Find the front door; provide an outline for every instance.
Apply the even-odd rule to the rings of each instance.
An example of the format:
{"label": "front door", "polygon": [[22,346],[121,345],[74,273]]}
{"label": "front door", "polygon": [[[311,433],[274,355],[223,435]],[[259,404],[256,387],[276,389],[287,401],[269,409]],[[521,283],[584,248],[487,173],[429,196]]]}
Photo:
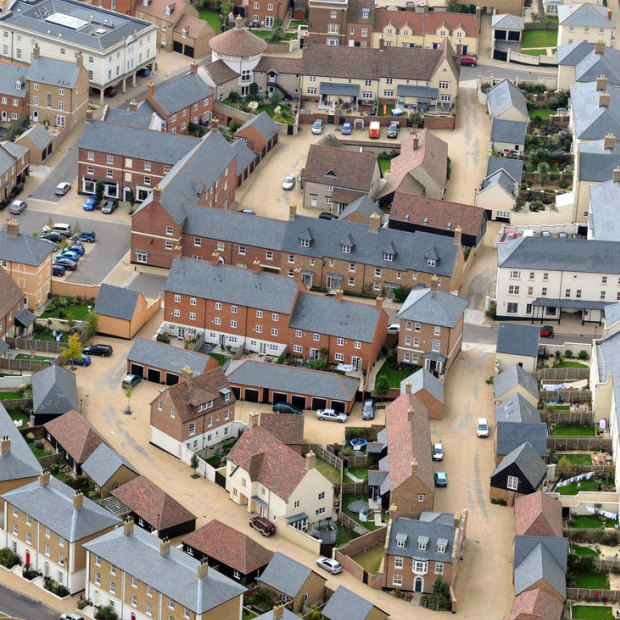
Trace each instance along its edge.
{"label": "front door", "polygon": [[417,592],[422,592],[423,590],[423,579],[419,577],[418,576],[415,580],[414,585],[414,591]]}
{"label": "front door", "polygon": [[219,337],[219,343],[220,347],[224,348],[226,336],[223,334],[222,333]]}
{"label": "front door", "polygon": [[26,565],[29,566],[30,566],[31,556],[29,551],[26,551]]}
{"label": "front door", "polygon": [[362,358],[353,356],[352,359],[352,365],[355,370],[360,371],[362,368]]}
{"label": "front door", "polygon": [[131,620],[136,620],[136,615],[133,611],[131,614]]}
{"label": "front door", "polygon": [[259,345],[259,353],[262,354],[266,354],[266,345],[264,342],[260,342]]}

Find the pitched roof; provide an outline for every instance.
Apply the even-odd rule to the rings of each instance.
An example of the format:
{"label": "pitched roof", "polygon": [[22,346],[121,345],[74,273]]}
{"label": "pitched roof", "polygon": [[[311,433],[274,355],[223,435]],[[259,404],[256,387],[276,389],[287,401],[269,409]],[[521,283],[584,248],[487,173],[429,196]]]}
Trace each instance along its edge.
{"label": "pitched roof", "polygon": [[516,196],[520,186],[512,176],[503,169],[501,169],[484,178],[481,183],[481,192],[493,186],[498,185],[502,187],[505,192],[514,197]]}
{"label": "pitched roof", "polygon": [[5,269],[0,269],[0,320],[4,318],[11,311],[17,306],[22,304],[25,297],[24,293],[11,277]]}
{"label": "pitched roof", "polygon": [[267,388],[271,391],[283,391],[338,400],[350,401],[354,399],[359,383],[357,379],[329,372],[314,370],[306,368],[289,366],[254,360],[232,360],[227,367],[226,374],[229,382],[234,384],[252,386],[258,385]]}
{"label": "pitched roof", "polygon": [[196,516],[151,481],[143,476],[140,476],[112,490],[111,494],[128,507],[133,512],[142,518],[156,529],[160,531],[191,521],[195,521]]}
{"label": "pitched roof", "polygon": [[[0,259],[21,264],[32,266],[39,266],[53,253],[53,245],[43,239],[39,239],[19,232],[16,237],[10,237],[6,230],[0,230]],[[7,152],[5,148],[1,150]]]}
{"label": "pitched roof", "polygon": [[366,194],[348,204],[342,211],[339,216],[339,219],[346,219],[355,213],[360,215],[366,222],[370,222],[370,215],[375,213],[381,217],[383,213],[375,201],[374,201]]}
{"label": "pitched roof", "polygon": [[535,589],[523,592],[514,598],[513,604],[511,611],[505,620],[561,620],[563,612],[563,603],[555,597],[539,587]]}
{"label": "pitched roof", "polygon": [[183,30],[187,36],[194,39],[198,38],[208,25],[206,21],[197,16],[185,13],[177,23],[174,28],[174,32],[177,32],[183,34]]}
{"label": "pitched roof", "polygon": [[215,560],[245,575],[261,569],[270,562],[273,556],[273,552],[268,550],[245,534],[217,519],[213,519],[207,524],[183,538],[182,543],[195,549],[208,556],[209,560]]}
{"label": "pitched roof", "polygon": [[613,21],[608,18],[608,11],[606,7],[584,3],[586,4],[567,4],[558,6],[558,23],[562,26],[583,26],[613,29],[614,25]]}
{"label": "pitched roof", "polygon": [[320,613],[328,620],[367,620],[367,619],[375,606],[369,601],[348,589],[343,586],[339,586]]}
{"label": "pitched roof", "polygon": [[140,292],[125,288],[101,283],[94,308],[95,313],[124,320],[131,320],[140,297]]}
{"label": "pitched roof", "polygon": [[246,591],[244,587],[209,566],[206,577],[198,579],[198,561],[172,545],[163,558],[160,552],[161,540],[136,526],[129,535],[124,535],[124,529],[121,527],[83,545],[87,550],[103,558],[129,575],[135,576],[141,581],[197,614],[205,613],[241,595]]}
{"label": "pitched roof", "polygon": [[375,32],[383,31],[385,27],[390,25],[400,30],[406,27],[415,35],[434,34],[439,28],[445,27],[452,35],[456,29],[461,28],[466,32],[466,36],[476,37],[480,36],[480,20],[476,15],[446,12],[439,12],[420,13],[410,10],[400,10],[396,11],[386,8],[376,8],[375,13]]}
{"label": "pitched roof", "polygon": [[204,71],[210,79],[212,79],[216,86],[224,83],[238,78],[239,74],[233,70],[225,63],[220,58],[214,62],[208,63],[202,66],[199,70],[199,72]]}
{"label": "pitched roof", "polygon": [[[276,620],[276,614],[280,611],[274,607],[274,608],[254,618],[254,620]],[[282,614],[277,620],[298,620],[299,616],[290,611],[285,606],[282,610]]]}
{"label": "pitched roof", "polygon": [[399,320],[408,320],[450,328],[455,328],[463,316],[469,302],[464,298],[439,290],[435,290],[419,285],[411,290],[397,315]]}
{"label": "pitched roof", "polygon": [[238,24],[236,27],[217,35],[209,40],[209,47],[218,54],[226,56],[237,57],[247,57],[256,55],[265,52],[267,48],[267,44],[264,40]]}
{"label": "pitched roof", "polygon": [[492,141],[520,144],[524,144],[527,130],[527,122],[521,121],[507,120],[496,118],[492,120],[491,139]]}
{"label": "pitched roof", "polygon": [[539,392],[537,379],[517,364],[515,364],[499,374],[493,380],[495,398],[497,399],[514,387],[521,386],[528,392],[538,399]]}
{"label": "pitched roof", "polygon": [[578,154],[580,162],[579,172],[579,180],[598,182],[605,182],[612,178],[614,169],[620,165],[620,141],[615,141],[610,148],[606,148],[605,139],[600,139],[578,144]]}
{"label": "pitched roof", "polygon": [[487,93],[487,102],[490,114],[492,118],[497,117],[511,107],[514,107],[524,119],[529,118],[525,97],[521,91],[508,79],[504,79],[490,89]]}
{"label": "pitched roof", "polygon": [[[572,43],[558,46],[557,51],[558,65],[571,66],[575,66],[592,51],[594,50],[595,46],[594,42],[579,41]],[[606,51],[612,48],[606,47]]]}
{"label": "pitched roof", "polygon": [[528,536],[515,536],[514,555],[514,577],[515,595],[519,594],[541,579],[545,580],[562,596],[566,596],[566,576],[568,549],[568,538]]}
{"label": "pitched roof", "polygon": [[236,172],[239,177],[258,156],[250,149],[244,141],[240,140],[234,140],[230,146],[231,151],[236,155],[237,163]]}
{"label": "pitched roof", "polygon": [[535,448],[529,442],[525,442],[505,456],[491,475],[491,479],[507,468],[515,464],[533,488],[536,489],[545,477],[547,470],[545,463],[543,462]]}
{"label": "pitched roof", "polygon": [[[399,517],[395,519],[392,525],[386,554],[408,557],[421,561],[451,562],[454,542],[454,514],[439,513],[439,515],[428,520]],[[425,548],[420,549],[419,538],[425,539]],[[439,540],[445,547],[444,551],[439,550]],[[404,547],[399,546],[397,542],[404,540]]]}
{"label": "pitched roof", "polygon": [[0,402],[0,437],[8,437],[10,441],[10,452],[3,454],[0,453],[0,481],[17,480],[39,475],[41,467],[34,454],[17,428],[4,406]]}
{"label": "pitched roof", "polygon": [[44,425],[47,432],[57,441],[67,454],[71,456],[76,463],[80,464],[84,462],[103,441],[103,439],[85,418],[79,414],[76,410],[72,409],[63,415],[52,420]]}
{"label": "pitched roof", "polygon": [[595,140],[604,138],[606,134],[613,132],[616,136],[620,136],[620,87],[612,84],[608,84],[606,91],[610,96],[610,104],[601,106],[600,99],[602,92],[597,90],[597,83],[595,82],[579,83],[570,85],[570,98],[575,130],[575,137],[584,140]]}
{"label": "pitched roof", "polygon": [[81,508],[74,508],[74,489],[51,476],[49,482],[43,485],[37,480],[1,495],[3,499],[70,542],[75,542],[119,524],[120,520],[101,506],[86,497],[82,497],[83,503]]}
{"label": "pitched roof", "polygon": [[82,470],[94,481],[97,486],[101,487],[108,482],[113,475],[122,467],[126,467],[137,474],[137,472],[130,463],[115,451],[104,443],[100,443],[97,447],[82,464]]}
{"label": "pitched roof", "polygon": [[[604,75],[608,84],[616,85],[620,84],[620,50],[605,46],[604,53],[595,53],[594,44],[590,43],[591,47],[589,53],[585,54],[576,64],[575,71],[575,78],[577,82],[586,82],[595,81],[599,76]],[[571,58],[577,55],[572,53]]]}
{"label": "pitched roof", "polygon": [[562,515],[562,505],[557,499],[546,493],[539,492],[519,497],[515,501],[515,535],[563,537]]}
{"label": "pitched roof", "polygon": [[407,384],[409,381],[411,384],[411,394],[415,394],[419,391],[423,389],[427,391],[438,401],[443,404],[444,402],[444,384],[435,377],[434,375],[424,368],[422,368],[413,373],[401,381],[400,386],[400,390],[401,394],[406,392]]}
{"label": "pitched roof", "polygon": [[605,308],[604,313],[604,318],[605,328],[608,329],[619,321],[620,321],[620,302],[608,304]]}
{"label": "pitched roof", "polygon": [[301,72],[302,62],[302,58],[292,58],[284,56],[275,56],[263,55],[254,69],[254,72],[273,72],[279,74],[298,74]]}
{"label": "pitched roof", "polygon": [[150,100],[168,116],[173,114],[186,107],[203,100],[213,95],[212,89],[195,73],[189,72],[184,75],[170,79],[156,86],[152,95],[147,95],[147,100]]}
{"label": "pitched roof", "polygon": [[41,150],[47,148],[54,140],[54,136],[47,131],[43,125],[39,124],[35,124],[28,129],[17,138],[16,143],[26,139],[30,140]]}
{"label": "pitched roof", "polygon": [[[25,87],[25,79],[24,77],[27,67],[6,63],[0,63],[0,89],[2,93],[14,97],[25,98],[27,91]],[[21,87],[17,88],[18,81],[20,86]]]}
{"label": "pitched roof", "polygon": [[614,181],[610,179],[601,183],[593,183],[589,185],[590,197],[590,206],[589,223],[593,233],[592,238],[601,241],[620,241],[620,222],[617,216],[617,205],[620,204],[620,183]]}
{"label": "pitched roof", "polygon": [[286,501],[297,488],[307,473],[305,459],[283,443],[262,427],[256,426],[245,431],[240,437],[228,456],[228,461],[248,472],[252,481],[258,481],[279,497]]}
{"label": "pitched roof", "polygon": [[518,16],[510,14],[497,14],[492,16],[492,28],[505,29],[520,30],[524,30],[524,19]]}
{"label": "pitched roof", "polygon": [[518,423],[501,421],[496,424],[497,431],[496,442],[496,455],[506,455],[526,442],[529,442],[535,449],[541,458],[545,458],[547,454],[547,436],[548,438],[547,424],[542,422],[528,423]]}
{"label": "pitched roof", "polygon": [[521,183],[524,162],[522,161],[524,160],[501,157],[489,156],[486,174],[488,176],[493,174],[500,170],[504,170],[508,174],[518,183]]}
{"label": "pitched roof", "polygon": [[277,550],[272,559],[267,567],[259,578],[259,582],[262,582],[278,591],[283,593],[292,598],[296,596],[308,578],[312,574],[319,577],[325,581],[325,578],[306,566],[281,553]]}
{"label": "pitched roof", "polygon": [[254,115],[249,119],[235,132],[235,136],[247,128],[252,127],[267,141],[270,141],[273,137],[279,133],[280,129],[279,125],[271,119],[272,118],[264,111],[257,115]]}
{"label": "pitched roof", "polygon": [[299,445],[303,443],[304,425],[304,415],[262,412],[260,415],[260,426],[269,432],[286,445]]}
{"label": "pitched roof", "polygon": [[535,357],[538,355],[540,336],[540,329],[536,326],[502,322],[499,326],[496,349],[497,353]]}
{"label": "pitched roof", "polygon": [[495,407],[494,416],[496,424],[500,422],[517,423],[537,423],[541,421],[540,412],[533,406],[520,393],[516,393]]}
{"label": "pitched roof", "polygon": [[137,0],[135,10],[151,16],[168,23],[175,23],[185,8],[185,2],[181,0],[151,0],[147,3]]}
{"label": "pitched roof", "polygon": [[33,412],[38,415],[43,414],[56,415],[63,414],[70,410],[78,410],[78,400],[75,374],[56,365],[52,364],[32,375],[33,405]]}
{"label": "pitched roof", "polygon": [[33,58],[31,64],[26,70],[26,80],[69,89],[74,88],[80,73],[81,67],[74,62],[70,62],[49,58],[40,57],[38,58]]}
{"label": "pitched roof", "polygon": [[194,351],[184,349],[146,338],[139,337],[135,339],[127,358],[128,361],[146,364],[157,368],[176,373],[180,375],[184,367],[189,367],[195,375],[199,375],[206,371],[209,367],[214,365],[214,360],[210,356]]}

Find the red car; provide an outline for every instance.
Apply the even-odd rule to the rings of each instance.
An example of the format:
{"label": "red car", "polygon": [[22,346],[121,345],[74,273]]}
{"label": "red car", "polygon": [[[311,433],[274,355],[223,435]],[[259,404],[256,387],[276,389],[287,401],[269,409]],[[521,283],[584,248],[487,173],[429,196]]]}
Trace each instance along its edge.
{"label": "red car", "polygon": [[477,66],[477,60],[476,56],[470,55],[465,55],[461,57],[461,65],[464,66]]}
{"label": "red car", "polygon": [[270,536],[276,534],[276,526],[272,522],[265,518],[260,516],[256,516],[249,519],[249,525],[258,531],[264,536]]}
{"label": "red car", "polygon": [[117,88],[114,86],[109,86],[111,87],[107,87],[104,91],[104,96],[110,98],[115,97],[117,94]]}
{"label": "red car", "polygon": [[553,338],[554,334],[554,330],[552,326],[545,325],[540,328],[540,336],[543,337]]}

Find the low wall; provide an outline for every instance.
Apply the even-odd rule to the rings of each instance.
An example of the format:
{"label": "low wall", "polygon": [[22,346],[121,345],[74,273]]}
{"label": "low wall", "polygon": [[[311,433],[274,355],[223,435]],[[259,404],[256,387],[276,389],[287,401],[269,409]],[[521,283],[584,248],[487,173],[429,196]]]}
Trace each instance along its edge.
{"label": "low wall", "polygon": [[553,423],[561,425],[577,425],[581,426],[592,425],[594,424],[594,414],[591,410],[577,411],[567,411],[543,409],[539,411],[542,423]]}
{"label": "low wall", "polygon": [[54,454],[40,457],[37,459],[39,463],[44,469],[49,467],[50,465],[58,463],[62,463],[64,459],[63,453],[56,453]]}
{"label": "low wall", "polygon": [[9,411],[13,409],[16,409],[22,406],[32,406],[32,398],[21,398],[19,399],[0,400],[0,403]]}
{"label": "low wall", "polygon": [[31,375],[28,373],[17,375],[0,377],[0,390],[16,389],[20,387],[25,384],[31,384]]}
{"label": "low wall", "polygon": [[93,285],[83,284],[57,279],[52,279],[51,289],[51,293],[60,296],[70,296],[91,299],[95,300],[98,295],[100,287],[99,285]]}
{"label": "low wall", "polygon": [[[563,356],[567,350],[572,352],[573,355],[578,354],[581,350],[585,350],[588,354],[588,357],[591,357],[592,349],[592,343],[574,343],[566,342],[561,345],[547,344],[542,344],[541,349],[546,353],[552,355],[558,353]],[[586,370],[588,373],[580,377],[582,379],[589,378],[589,369],[572,369],[575,370]]]}
{"label": "low wall", "polygon": [[[198,466],[195,471],[197,474],[215,484],[215,477],[216,469],[197,455],[198,462]],[[181,459],[186,465],[190,466],[191,460],[194,452],[183,445],[181,455]]]}
{"label": "low wall", "polygon": [[385,560],[383,559],[378,573],[375,575],[370,574],[359,564],[352,557],[378,545],[384,545],[387,533],[387,527],[383,527],[363,535],[351,541],[337,550],[334,557],[338,561],[342,564],[344,568],[356,578],[374,589],[382,589],[385,584],[385,576],[382,571],[383,565]]}
{"label": "low wall", "polygon": [[456,118],[453,114],[452,116],[424,117],[424,129],[448,129],[452,130],[455,128]]}
{"label": "low wall", "polygon": [[317,555],[320,555],[321,541],[295,528],[288,524],[278,526],[278,534],[290,541]]}
{"label": "low wall", "polygon": [[557,499],[565,507],[569,508],[576,514],[590,514],[585,508],[585,506],[593,506],[596,504],[601,504],[602,509],[612,512],[618,512],[619,493],[615,492],[603,492],[581,491],[575,495],[564,495],[554,492],[550,492],[549,495]]}
{"label": "low wall", "polygon": [[550,55],[542,55],[534,56],[512,51],[512,49],[508,47],[507,61],[513,63],[534,66],[558,66],[558,60],[557,53]]}

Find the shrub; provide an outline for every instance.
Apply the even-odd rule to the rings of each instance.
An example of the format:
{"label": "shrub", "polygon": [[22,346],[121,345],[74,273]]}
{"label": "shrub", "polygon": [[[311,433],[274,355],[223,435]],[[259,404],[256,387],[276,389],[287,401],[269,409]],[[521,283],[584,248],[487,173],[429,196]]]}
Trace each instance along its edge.
{"label": "shrub", "polygon": [[573,352],[570,350],[565,350],[565,357],[568,358],[572,358],[573,356]]}
{"label": "shrub", "polygon": [[44,588],[62,598],[69,595],[69,591],[66,587],[52,579],[48,577],[44,577]]}
{"label": "shrub", "polygon": [[496,301],[491,301],[489,307],[489,308],[486,312],[486,316],[494,320],[496,317],[497,304]]}
{"label": "shrub", "polygon": [[5,546],[5,548],[0,549],[0,564],[8,569],[12,568],[16,565],[20,563],[20,557],[9,548]]}
{"label": "shrub", "polygon": [[233,133],[236,132],[239,127],[241,127],[241,123],[237,120],[236,119],[232,119],[229,124],[228,128],[232,134]]}
{"label": "shrub", "polygon": [[156,336],[156,341],[165,343],[169,343],[171,341],[167,332],[162,332],[164,333],[158,334]]}
{"label": "shrub", "polygon": [[433,585],[433,593],[429,595],[424,595],[421,599],[421,605],[430,609],[439,610],[451,611],[452,605],[450,595],[450,588],[448,583],[440,577],[438,576]]}
{"label": "shrub", "polygon": [[42,450],[44,447],[44,442],[40,440],[39,440],[34,443],[35,448]]}
{"label": "shrub", "polygon": [[407,297],[410,291],[410,288],[401,286],[394,290],[394,301],[398,303],[403,303]]}
{"label": "shrub", "polygon": [[24,565],[22,572],[22,576],[26,579],[30,581],[34,579],[38,574],[34,569],[32,569],[30,565],[26,565],[25,567]]}
{"label": "shrub", "polygon": [[586,350],[580,350],[578,354],[578,358],[581,360],[586,360],[590,357],[589,356]]}
{"label": "shrub", "polygon": [[91,601],[87,599],[80,599],[76,604],[78,610],[82,610],[86,608],[87,606],[92,605]]}
{"label": "shrub", "polygon": [[565,179],[563,179],[558,182],[558,187],[562,189],[565,189],[569,187],[570,183]]}
{"label": "shrub", "polygon": [[97,611],[95,615],[95,620],[118,620],[118,616],[112,607],[108,606],[100,607]]}

